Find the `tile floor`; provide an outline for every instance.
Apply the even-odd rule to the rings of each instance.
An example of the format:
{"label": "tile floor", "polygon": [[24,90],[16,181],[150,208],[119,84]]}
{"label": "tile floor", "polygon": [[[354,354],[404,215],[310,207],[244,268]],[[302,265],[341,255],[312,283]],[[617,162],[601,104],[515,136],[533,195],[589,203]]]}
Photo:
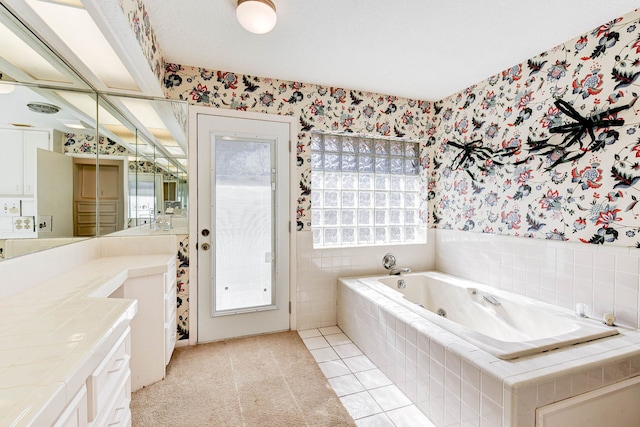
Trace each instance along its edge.
{"label": "tile floor", "polygon": [[337,326],[299,331],[300,336],[311,353],[345,407],[355,421],[358,427],[388,426],[405,427],[435,427],[433,423],[379,370]]}

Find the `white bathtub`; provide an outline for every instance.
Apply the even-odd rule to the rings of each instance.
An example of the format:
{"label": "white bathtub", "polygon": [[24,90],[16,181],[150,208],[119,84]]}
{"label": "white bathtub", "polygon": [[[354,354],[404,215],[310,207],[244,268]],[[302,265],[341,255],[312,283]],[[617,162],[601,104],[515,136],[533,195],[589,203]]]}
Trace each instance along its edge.
{"label": "white bathtub", "polygon": [[[353,278],[340,278],[341,281],[354,281],[371,288],[426,319],[500,359],[512,359],[619,334],[618,329],[603,324],[598,320],[582,318],[565,309],[467,280],[439,272],[422,272],[393,276],[384,276]],[[397,287],[400,280],[404,282],[405,288]]]}

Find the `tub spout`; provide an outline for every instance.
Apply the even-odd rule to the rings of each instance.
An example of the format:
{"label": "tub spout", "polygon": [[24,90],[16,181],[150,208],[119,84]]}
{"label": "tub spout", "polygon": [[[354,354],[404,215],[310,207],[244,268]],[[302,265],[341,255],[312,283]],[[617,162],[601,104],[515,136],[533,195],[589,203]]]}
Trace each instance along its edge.
{"label": "tub spout", "polygon": [[399,275],[403,273],[410,273],[412,269],[408,268],[393,268],[389,270],[389,275]]}

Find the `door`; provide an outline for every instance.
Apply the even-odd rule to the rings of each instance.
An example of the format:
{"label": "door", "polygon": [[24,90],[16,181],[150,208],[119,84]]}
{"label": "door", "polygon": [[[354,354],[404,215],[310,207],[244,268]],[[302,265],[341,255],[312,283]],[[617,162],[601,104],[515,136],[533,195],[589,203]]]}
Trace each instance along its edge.
{"label": "door", "polygon": [[[123,162],[118,160],[100,160],[98,173],[96,173],[96,159],[82,158],[74,158],[74,236],[92,236],[109,234],[123,229],[124,221],[124,193]],[[99,220],[99,228],[95,221]],[[99,196],[96,190],[98,186]]]}
{"label": "door", "polygon": [[198,342],[205,342],[240,336],[252,335],[289,329],[289,123],[198,114],[197,118],[198,144]]}

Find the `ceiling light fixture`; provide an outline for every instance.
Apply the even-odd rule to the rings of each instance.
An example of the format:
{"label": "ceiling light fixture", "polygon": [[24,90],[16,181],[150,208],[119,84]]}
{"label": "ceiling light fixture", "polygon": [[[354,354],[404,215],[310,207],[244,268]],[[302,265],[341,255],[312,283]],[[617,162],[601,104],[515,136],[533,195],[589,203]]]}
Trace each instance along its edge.
{"label": "ceiling light fixture", "polygon": [[1,83],[0,86],[0,94],[7,94],[12,93],[15,89],[15,85],[7,83]]}
{"label": "ceiling light fixture", "polygon": [[58,119],[64,126],[73,129],[81,130],[90,129],[91,127],[87,124],[86,123],[76,119]]}
{"label": "ceiling light fixture", "polygon": [[276,8],[274,4],[271,0],[238,0],[236,15],[239,22],[243,28],[252,33],[257,34],[263,34],[267,33],[273,29],[277,21]]}
{"label": "ceiling light fixture", "polygon": [[58,112],[61,108],[55,105],[42,102],[32,102],[27,104],[28,109],[32,111],[37,113],[50,114],[54,114]]}

